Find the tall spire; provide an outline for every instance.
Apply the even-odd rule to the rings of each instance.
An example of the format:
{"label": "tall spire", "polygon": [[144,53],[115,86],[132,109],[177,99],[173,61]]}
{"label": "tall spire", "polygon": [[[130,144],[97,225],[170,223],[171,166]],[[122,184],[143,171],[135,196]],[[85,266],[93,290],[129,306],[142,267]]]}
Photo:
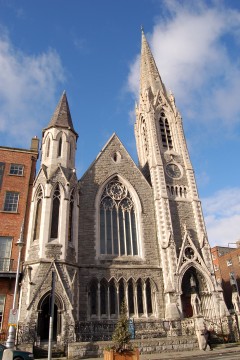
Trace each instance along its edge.
{"label": "tall spire", "polygon": [[57,106],[53,115],[48,125],[44,130],[45,130],[52,127],[58,127],[71,129],[76,135],[76,133],[74,129],[70,111],[67,99],[66,92],[67,91],[64,91]]}
{"label": "tall spire", "polygon": [[158,90],[162,90],[165,94],[165,88],[160,76],[153,56],[145,36],[143,28],[142,29],[142,36],[141,57],[141,61],[140,82],[140,93],[144,92],[147,89],[151,86],[153,92],[156,92]]}

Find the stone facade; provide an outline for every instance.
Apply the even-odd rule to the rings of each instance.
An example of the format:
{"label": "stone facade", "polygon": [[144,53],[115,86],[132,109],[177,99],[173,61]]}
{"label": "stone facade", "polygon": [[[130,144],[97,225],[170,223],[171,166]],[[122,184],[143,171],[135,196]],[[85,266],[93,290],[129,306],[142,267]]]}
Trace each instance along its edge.
{"label": "stone facade", "polygon": [[[228,315],[220,287],[216,281],[193,169],[189,158],[181,116],[176,107],[173,95],[167,93],[144,35],[142,34],[140,97],[136,112],[135,132],[139,161],[139,167],[135,164],[117,136],[114,133],[85,174],[77,181],[75,169],[75,155],[77,135],[74,129],[65,92],[61,99],[47,128],[43,130],[41,168],[35,181],[30,215],[27,250],[21,300],[20,327],[27,323],[30,328],[37,328],[37,343],[47,339],[48,331],[48,310],[51,287],[52,271],[56,274],[54,338],[59,343],[74,342],[79,335],[76,330],[81,322],[112,322],[118,318],[122,301],[126,301],[129,316],[138,324],[143,323],[146,328],[158,321],[166,321],[172,330],[175,323],[189,317],[194,321],[199,344],[202,344],[202,335],[205,325],[204,319],[213,319],[217,324],[217,319]],[[183,334],[183,329],[178,329],[178,335]]]}

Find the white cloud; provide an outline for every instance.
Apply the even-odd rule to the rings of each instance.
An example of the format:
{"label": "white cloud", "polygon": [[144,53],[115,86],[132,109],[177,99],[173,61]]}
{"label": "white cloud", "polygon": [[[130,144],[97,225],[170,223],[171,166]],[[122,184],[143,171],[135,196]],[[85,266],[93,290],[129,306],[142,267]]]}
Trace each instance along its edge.
{"label": "white cloud", "polygon": [[0,90],[0,133],[8,135],[7,141],[5,138],[5,145],[11,146],[12,139],[15,145],[23,145],[30,144],[31,137],[39,133],[41,129],[49,119],[49,115],[54,109],[56,105],[55,93],[58,84],[64,81],[64,71],[59,57],[55,50],[50,49],[44,53],[35,55],[26,54],[14,47],[6,34],[0,36],[0,81],[1,85]]}
{"label": "white cloud", "polygon": [[224,189],[218,192],[211,197],[202,199],[203,208],[205,216],[205,220],[209,239],[211,246],[228,246],[228,243],[233,243],[240,239],[240,188],[233,188],[231,189]]}
{"label": "white cloud", "polygon": [[[240,103],[238,98],[240,91],[240,76],[239,57],[237,50],[238,35],[240,30],[240,11],[222,7],[219,2],[214,6],[207,6],[201,1],[180,3],[176,1],[165,1],[167,15],[157,20],[152,33],[147,36],[163,81],[168,89],[172,90],[176,97],[177,105],[180,104],[186,120],[188,116],[205,124],[211,131],[216,129],[215,125],[226,127],[230,127],[240,122]],[[129,90],[137,96],[139,77],[139,57],[137,57],[131,66],[128,81]]]}

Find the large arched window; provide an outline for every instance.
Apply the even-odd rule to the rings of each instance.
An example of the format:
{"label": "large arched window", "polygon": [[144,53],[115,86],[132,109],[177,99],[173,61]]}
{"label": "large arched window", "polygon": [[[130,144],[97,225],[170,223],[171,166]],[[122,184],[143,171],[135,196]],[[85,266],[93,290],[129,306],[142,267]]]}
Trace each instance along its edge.
{"label": "large arched window", "polygon": [[42,202],[43,196],[41,188],[38,192],[37,197],[37,201],[35,217],[34,230],[33,240],[39,239],[40,229],[41,220],[42,208]]}
{"label": "large arched window", "polygon": [[57,185],[54,192],[53,196],[52,211],[51,231],[51,236],[49,236],[53,239],[58,237],[59,218],[60,202],[60,190],[58,185]]}
{"label": "large arched window", "polygon": [[118,256],[127,255],[139,255],[136,225],[136,210],[131,195],[127,189],[116,176],[106,186],[102,194],[100,205],[100,254],[106,254]]}

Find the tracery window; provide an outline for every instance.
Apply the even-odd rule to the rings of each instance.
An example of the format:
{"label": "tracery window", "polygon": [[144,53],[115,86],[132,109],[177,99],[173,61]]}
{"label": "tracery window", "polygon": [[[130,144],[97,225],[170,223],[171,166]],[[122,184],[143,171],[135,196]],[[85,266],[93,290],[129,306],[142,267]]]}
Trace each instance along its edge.
{"label": "tracery window", "polygon": [[53,197],[52,212],[51,231],[51,238],[57,238],[58,236],[59,219],[60,201],[60,190],[58,185],[57,185],[54,192]]}
{"label": "tracery window", "polygon": [[171,149],[173,148],[172,141],[171,133],[170,128],[168,121],[164,112],[161,112],[160,117],[159,123],[160,127],[160,131],[162,142],[163,147],[168,148],[166,149]]}
{"label": "tracery window", "polygon": [[119,256],[126,255],[139,255],[136,226],[136,216],[135,207],[131,195],[125,186],[121,183],[117,177],[114,177],[106,186],[101,197],[100,208],[100,254],[106,254]]}
{"label": "tracery window", "polygon": [[42,208],[42,201],[43,197],[42,190],[40,189],[37,195],[37,201],[35,217],[34,231],[33,240],[39,239],[40,231],[41,220]]}

